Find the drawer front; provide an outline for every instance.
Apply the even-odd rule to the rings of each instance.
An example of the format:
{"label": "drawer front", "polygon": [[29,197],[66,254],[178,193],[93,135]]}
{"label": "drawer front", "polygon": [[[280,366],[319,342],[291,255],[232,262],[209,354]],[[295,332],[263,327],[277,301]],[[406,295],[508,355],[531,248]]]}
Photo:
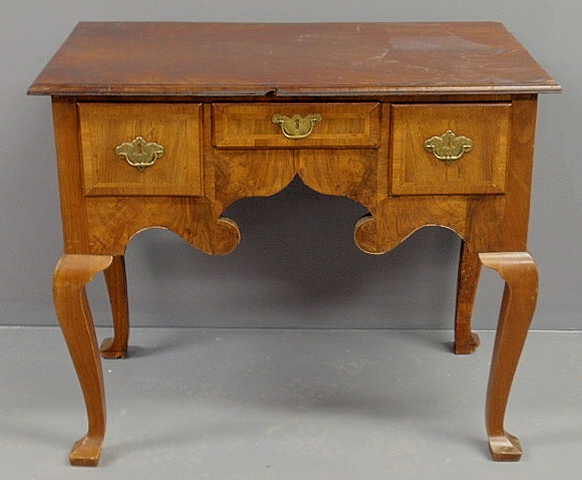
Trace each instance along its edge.
{"label": "drawer front", "polygon": [[510,104],[484,104],[414,104],[392,106],[391,189],[393,195],[483,194],[501,194],[505,192],[510,120]]}
{"label": "drawer front", "polygon": [[323,103],[241,104],[219,104],[213,104],[212,112],[213,132],[213,146],[220,148],[377,148],[379,140],[380,109],[378,103],[343,103],[339,104]]}
{"label": "drawer front", "polygon": [[132,104],[78,103],[85,195],[93,196],[159,195],[164,196],[201,196],[203,192],[203,174],[201,148],[201,104],[172,104],[166,103]]}

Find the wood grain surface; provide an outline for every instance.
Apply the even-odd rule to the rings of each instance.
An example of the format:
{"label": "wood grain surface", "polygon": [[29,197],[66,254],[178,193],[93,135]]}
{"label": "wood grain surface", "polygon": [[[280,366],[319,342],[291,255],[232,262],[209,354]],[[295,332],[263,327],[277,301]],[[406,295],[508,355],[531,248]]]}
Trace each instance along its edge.
{"label": "wood grain surface", "polygon": [[31,87],[28,93],[59,95],[151,95],[155,93],[167,95],[271,95],[374,94],[529,93],[559,90],[559,86],[535,61],[502,24],[489,22],[427,23],[301,23],[290,24],[90,22],[78,24],[62,48],[53,58]]}

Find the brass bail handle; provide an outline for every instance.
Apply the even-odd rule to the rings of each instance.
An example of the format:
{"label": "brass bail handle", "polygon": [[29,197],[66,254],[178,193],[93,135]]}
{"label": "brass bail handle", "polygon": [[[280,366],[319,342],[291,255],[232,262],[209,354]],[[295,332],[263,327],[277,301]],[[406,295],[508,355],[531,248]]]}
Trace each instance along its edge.
{"label": "brass bail handle", "polygon": [[454,161],[458,160],[466,153],[470,152],[473,148],[473,140],[465,136],[455,134],[452,130],[447,130],[444,134],[431,137],[424,141],[424,149],[428,152],[433,154],[438,160],[442,161],[447,165]]}
{"label": "brass bail handle", "polygon": [[127,161],[128,164],[142,172],[147,168],[155,164],[156,160],[162,157],[165,152],[164,146],[161,145],[154,142],[149,142],[139,136],[130,142],[125,142],[119,145],[115,149],[116,155],[121,159]]}
{"label": "brass bail handle", "polygon": [[287,138],[296,140],[305,138],[312,134],[315,125],[323,120],[321,114],[310,114],[304,117],[298,114],[296,114],[291,117],[278,114],[275,114],[272,118],[272,123],[280,125],[283,135]]}

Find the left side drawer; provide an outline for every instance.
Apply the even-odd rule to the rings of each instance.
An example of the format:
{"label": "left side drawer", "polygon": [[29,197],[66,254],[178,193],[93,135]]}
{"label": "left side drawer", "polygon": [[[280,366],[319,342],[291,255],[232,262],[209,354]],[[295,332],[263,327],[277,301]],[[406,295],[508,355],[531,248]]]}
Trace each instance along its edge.
{"label": "left side drawer", "polygon": [[137,195],[160,196],[203,196],[203,182],[202,148],[201,130],[202,108],[200,104],[162,103],[99,103],[79,102],[78,107],[85,196],[126,196]]}

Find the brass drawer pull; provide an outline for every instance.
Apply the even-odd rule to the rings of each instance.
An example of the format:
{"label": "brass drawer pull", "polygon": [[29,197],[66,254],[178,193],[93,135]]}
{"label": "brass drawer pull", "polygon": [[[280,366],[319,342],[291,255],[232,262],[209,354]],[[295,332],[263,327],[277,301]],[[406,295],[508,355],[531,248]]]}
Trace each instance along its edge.
{"label": "brass drawer pull", "polygon": [[428,152],[433,154],[438,160],[442,161],[448,165],[448,164],[461,158],[465,153],[470,152],[473,148],[473,140],[465,136],[456,135],[453,131],[449,130],[440,136],[434,136],[425,140],[424,143],[424,149]]}
{"label": "brass drawer pull", "polygon": [[154,142],[148,142],[139,136],[130,142],[125,142],[119,145],[115,148],[115,152],[118,157],[123,160],[126,160],[128,164],[142,172],[148,167],[154,165],[157,159],[161,158],[164,154],[165,150],[163,146]]}
{"label": "brass drawer pull", "polygon": [[275,114],[272,118],[272,122],[280,126],[284,136],[291,139],[300,139],[308,137],[313,132],[314,126],[322,121],[322,116],[319,114],[311,114],[304,117],[298,114],[296,114],[291,117],[283,116],[285,115]]}

